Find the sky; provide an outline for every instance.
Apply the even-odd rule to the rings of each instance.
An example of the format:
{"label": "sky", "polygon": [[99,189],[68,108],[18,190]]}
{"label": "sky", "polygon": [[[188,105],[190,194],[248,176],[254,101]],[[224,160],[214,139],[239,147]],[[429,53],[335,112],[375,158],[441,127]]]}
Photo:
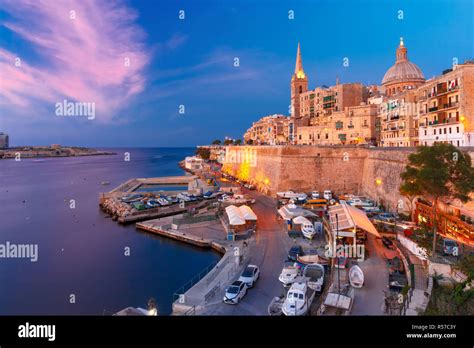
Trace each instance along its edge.
{"label": "sky", "polygon": [[[303,65],[311,89],[323,85],[334,85],[337,76],[341,83],[357,82],[379,85],[385,72],[394,62],[399,39],[403,36],[409,59],[420,67],[427,79],[437,75],[457,61],[474,58],[473,0],[300,0],[296,1],[246,0],[188,0],[184,1],[146,0],[0,0],[0,132],[9,133],[11,145],[48,145],[53,143],[74,146],[109,147],[128,147],[195,146],[226,137],[239,138],[259,117],[278,113],[288,115],[291,76],[294,70],[297,43],[301,43]],[[76,110],[75,116],[64,116],[57,104],[65,102],[94,103],[94,117]],[[349,59],[349,66],[343,66],[344,57]]]}

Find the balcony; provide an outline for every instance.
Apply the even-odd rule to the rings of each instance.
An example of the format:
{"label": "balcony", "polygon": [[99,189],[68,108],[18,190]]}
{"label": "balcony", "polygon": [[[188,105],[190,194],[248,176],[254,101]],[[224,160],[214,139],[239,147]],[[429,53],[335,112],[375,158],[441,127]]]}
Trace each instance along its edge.
{"label": "balcony", "polygon": [[428,112],[430,112],[430,113],[438,110],[438,106],[433,106],[435,107],[428,108]]}
{"label": "balcony", "polygon": [[452,103],[447,103],[443,104],[442,108],[440,110],[450,109],[451,108],[455,108],[459,107],[459,102],[450,102]]}
{"label": "balcony", "polygon": [[354,125],[348,125],[348,128],[354,128]]}

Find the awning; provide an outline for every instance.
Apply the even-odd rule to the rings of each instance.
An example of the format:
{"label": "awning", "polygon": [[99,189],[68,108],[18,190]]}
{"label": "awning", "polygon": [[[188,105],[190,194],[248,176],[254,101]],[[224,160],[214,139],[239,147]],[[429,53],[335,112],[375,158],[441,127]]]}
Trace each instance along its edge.
{"label": "awning", "polygon": [[[341,231],[354,230],[355,226],[380,238],[380,235],[372,223],[364,212],[343,202],[343,203],[329,207],[329,211],[330,223],[332,231],[336,231],[336,225],[338,226],[338,230]],[[336,214],[338,217],[338,221],[336,224]]]}
{"label": "awning", "polygon": [[256,221],[257,217],[255,213],[253,212],[251,208],[245,205],[239,207],[233,206],[235,205],[231,205],[227,207],[226,206],[225,210],[229,220],[230,225],[244,225],[246,221]]}
{"label": "awning", "polygon": [[228,216],[230,226],[231,225],[243,225],[245,224],[245,220],[242,215],[240,211],[241,210],[236,207],[237,206],[231,205],[225,208],[227,216]]}
{"label": "awning", "polygon": [[303,224],[303,225],[307,224],[312,225],[311,221],[310,221],[306,218],[302,216],[298,216],[293,219],[293,223],[298,224]]}
{"label": "awning", "polygon": [[251,220],[255,221],[257,220],[257,216],[256,215],[250,207],[246,205],[243,205],[239,207],[239,209],[243,216],[245,220]]}
{"label": "awning", "polygon": [[278,212],[283,219],[286,220],[290,220],[294,218],[294,217],[303,216],[308,216],[317,217],[317,215],[310,211],[302,208],[293,204],[288,204],[279,209]]}

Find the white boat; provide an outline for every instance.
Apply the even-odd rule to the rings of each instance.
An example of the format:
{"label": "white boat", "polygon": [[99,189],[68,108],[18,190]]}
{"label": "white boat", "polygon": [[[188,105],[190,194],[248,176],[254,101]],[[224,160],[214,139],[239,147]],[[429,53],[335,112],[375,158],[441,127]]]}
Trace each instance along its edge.
{"label": "white boat", "polygon": [[303,281],[293,283],[287,294],[286,298],[282,306],[282,312],[287,316],[302,316],[307,314],[311,306],[311,304],[315,296],[315,291],[307,286],[307,282]]}
{"label": "white boat", "polygon": [[287,191],[283,192],[277,192],[277,196],[281,198],[294,199],[299,200],[303,200],[307,199],[307,195],[304,193],[297,193],[293,191]]}
{"label": "white boat", "polygon": [[304,237],[309,238],[307,239],[312,239],[316,233],[314,226],[311,221],[306,218],[302,216],[298,216],[293,219],[293,223],[302,225],[301,226],[301,231]]}
{"label": "white boat", "polygon": [[373,206],[371,202],[367,201],[357,197],[355,197],[347,201],[347,203],[353,206],[366,207],[371,207]]}
{"label": "white boat", "polygon": [[157,199],[157,201],[161,206],[165,206],[170,204],[170,202],[164,198],[161,197]]}
{"label": "white boat", "polygon": [[323,194],[323,197],[327,200],[329,201],[330,200],[334,197],[332,197],[332,192],[329,190],[325,190]]}
{"label": "white boat", "polygon": [[178,200],[182,201],[187,202],[191,201],[190,197],[187,195],[183,193],[178,193],[177,196]]}
{"label": "white boat", "polygon": [[279,277],[279,281],[285,286],[287,286],[291,285],[300,274],[300,268],[295,265],[296,264],[292,262],[290,263],[285,264]]}
{"label": "white boat", "polygon": [[362,269],[357,265],[355,265],[350,268],[349,273],[349,280],[352,287],[356,288],[360,288],[363,286],[364,282],[364,275]]}

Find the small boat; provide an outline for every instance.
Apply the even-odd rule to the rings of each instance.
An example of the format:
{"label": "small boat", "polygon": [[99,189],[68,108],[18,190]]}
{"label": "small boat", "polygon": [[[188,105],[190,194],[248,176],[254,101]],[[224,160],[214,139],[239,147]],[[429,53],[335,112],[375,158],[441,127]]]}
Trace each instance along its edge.
{"label": "small boat", "polygon": [[307,283],[309,288],[310,288],[318,292],[321,292],[324,284],[324,277],[325,273],[324,268],[322,265],[318,264],[310,264],[305,267],[303,271],[303,276],[307,278],[308,278]]}
{"label": "small boat", "polygon": [[308,254],[310,255],[299,256],[297,260],[300,263],[304,265],[314,264],[315,263],[323,265],[329,265],[329,260],[316,254]]}
{"label": "small boat", "polygon": [[279,277],[279,281],[286,287],[292,284],[295,280],[300,274],[300,268],[296,266],[294,262],[286,262]]}
{"label": "small boat", "polygon": [[306,218],[302,216],[298,216],[293,219],[293,223],[297,224],[301,224],[301,231],[304,237],[309,238],[307,239],[312,239],[316,233],[314,226],[311,221]]}
{"label": "small boat", "polygon": [[355,265],[350,268],[349,273],[349,280],[352,287],[356,288],[360,288],[363,286],[364,282],[364,275],[362,269],[357,265]]}
{"label": "small boat", "polygon": [[107,181],[103,181],[102,183],[101,181],[101,185],[108,185],[111,183]]}
{"label": "small boat", "polygon": [[161,197],[157,199],[157,201],[161,206],[165,206],[170,204],[170,202],[164,198]]}
{"label": "small boat", "polygon": [[159,207],[160,205],[158,201],[153,199],[151,199],[147,201],[147,206],[151,208]]}
{"label": "small boat", "polygon": [[121,200],[125,203],[130,203],[137,202],[143,198],[143,195],[139,194],[132,194],[122,197]]}
{"label": "small boat", "polygon": [[282,307],[285,300],[286,299],[282,296],[283,297],[274,297],[268,307],[268,314],[271,316],[278,316],[282,315]]}
{"label": "small boat", "polygon": [[315,296],[315,291],[309,287],[305,281],[293,283],[287,294],[287,296],[282,306],[282,312],[287,316],[302,316],[307,314],[311,306],[313,300]]}

